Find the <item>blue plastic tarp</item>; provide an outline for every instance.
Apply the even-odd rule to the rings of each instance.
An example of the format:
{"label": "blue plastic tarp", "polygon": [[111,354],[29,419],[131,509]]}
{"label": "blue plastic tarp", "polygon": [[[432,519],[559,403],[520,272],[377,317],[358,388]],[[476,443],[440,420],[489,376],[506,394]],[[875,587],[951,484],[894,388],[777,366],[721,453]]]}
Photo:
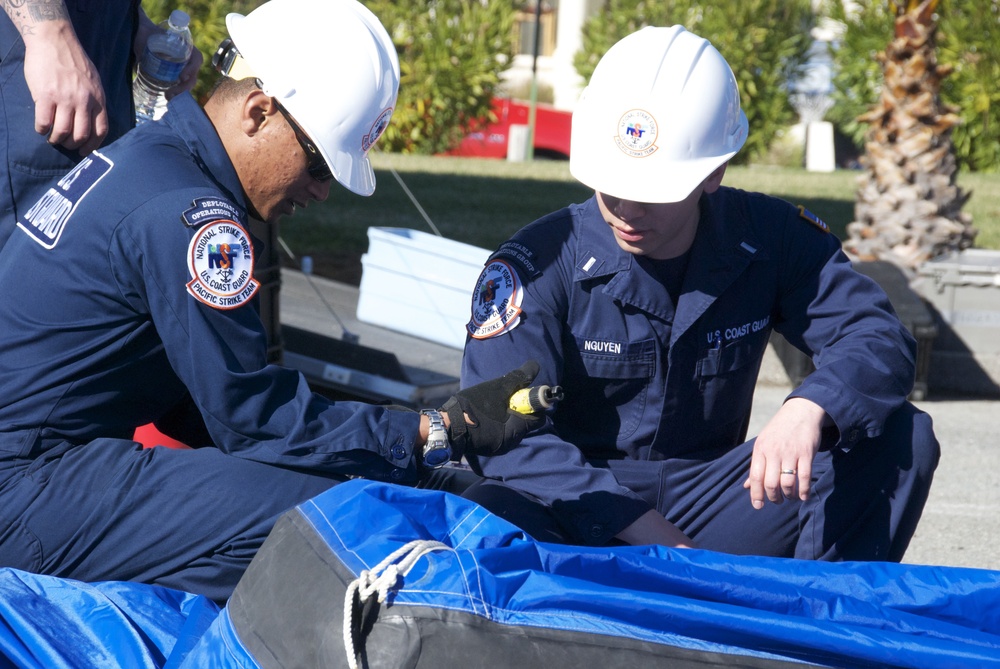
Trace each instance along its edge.
{"label": "blue plastic tarp", "polygon": [[[1000,571],[883,563],[827,563],[650,547],[582,548],[539,543],[475,504],[449,494],[355,480],[338,486],[296,509],[348,571],[358,576],[415,539],[439,542],[444,548],[423,554],[393,593],[384,611],[400,606],[437,608],[477,616],[505,626],[566,630],[601,637],[622,637],[699,651],[831,666],[868,667],[1000,667]],[[254,667],[227,614],[205,598],[155,587],[126,583],[87,584],[0,568],[0,654],[16,667]],[[494,658],[493,666],[504,667],[502,658]]]}
{"label": "blue plastic tarp", "polygon": [[427,572],[411,577],[395,597],[395,602],[460,609],[513,625],[541,626],[631,637],[722,652],[772,655],[835,666],[1000,667],[1000,571],[882,563],[832,563],[653,547],[581,548],[535,542],[504,521],[455,496],[365,482],[351,482],[301,505],[301,510],[345,565],[358,575],[413,539],[433,539],[448,544],[455,552],[430,554]]}
{"label": "blue plastic tarp", "polygon": [[172,654],[181,655],[198,641],[218,615],[219,607],[206,598],[155,586],[121,582],[87,583],[0,568],[0,666],[39,669],[128,668],[149,669],[165,667]]}

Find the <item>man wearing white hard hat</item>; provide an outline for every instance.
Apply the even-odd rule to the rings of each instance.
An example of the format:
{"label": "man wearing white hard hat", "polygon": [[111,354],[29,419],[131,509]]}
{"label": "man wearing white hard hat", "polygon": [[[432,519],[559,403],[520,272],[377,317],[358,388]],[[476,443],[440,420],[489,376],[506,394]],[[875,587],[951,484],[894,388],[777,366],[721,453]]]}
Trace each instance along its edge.
{"label": "man wearing white hard hat", "polygon": [[[509,446],[540,420],[509,411],[509,395],[532,381],[532,365],[458,394],[438,410],[414,411],[351,402],[333,402],[312,393],[299,372],[267,364],[266,335],[259,312],[255,241],[246,227],[251,217],[270,222],[328,196],[333,180],[356,194],[371,195],[376,183],[367,154],[389,122],[397,97],[399,67],[394,47],[379,20],[356,0],[270,0],[246,16],[228,16],[229,37],[216,54],[215,65],[225,75],[202,110],[188,93],[172,99],[162,120],[147,123],[87,157],[20,217],[14,234],[0,252],[0,280],[5,290],[0,318],[0,565],[81,580],[126,580],[157,584],[225,600],[280,514],[353,475],[410,485],[426,481],[443,465],[467,452]],[[131,439],[136,427],[152,422],[193,449],[143,448]]]}
{"label": "man wearing white hard hat", "polygon": [[[721,186],[727,163],[745,143],[748,126],[731,69],[715,46],[680,27],[646,27],[622,39],[601,59],[573,115],[570,169],[596,195],[526,226],[492,254],[475,290],[461,380],[470,385],[513,368],[528,358],[541,361],[538,383],[562,386],[565,398],[550,410],[546,426],[529,435],[518,449],[504,455],[470,458],[486,477],[465,493],[540,539],[592,545],[619,543],[696,547],[727,552],[831,560],[901,560],[921,514],[940,452],[928,417],[906,401],[914,380],[914,342],[877,284],[855,271],[821,219],[780,199]],[[755,383],[772,329],[812,356],[817,368],[788,398],[755,439],[746,440]]]}

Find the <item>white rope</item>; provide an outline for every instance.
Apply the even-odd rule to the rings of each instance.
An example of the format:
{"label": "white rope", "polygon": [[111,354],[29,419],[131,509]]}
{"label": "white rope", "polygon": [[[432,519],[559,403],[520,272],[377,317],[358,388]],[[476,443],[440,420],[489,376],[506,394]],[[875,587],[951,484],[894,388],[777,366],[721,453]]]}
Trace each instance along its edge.
{"label": "white rope", "polygon": [[406,576],[420,558],[426,554],[438,550],[452,550],[447,544],[429,540],[414,540],[396,550],[371,570],[363,570],[356,579],[348,585],[345,595],[343,629],[344,645],[350,669],[358,669],[357,658],[352,631],[354,612],[353,602],[355,593],[359,595],[359,607],[363,608],[366,601],[377,594],[377,602],[383,603],[391,590],[396,587],[400,576]]}
{"label": "white rope", "polygon": [[442,234],[413,194],[395,169],[391,167],[388,168],[402,189],[428,225],[437,236],[442,236]]}
{"label": "white rope", "polygon": [[[408,187],[399,174],[391,165],[386,167],[394,177],[404,193],[406,195],[435,235],[439,236],[443,236],[415,196]],[[383,152],[380,146],[377,144],[372,148],[377,152]]]}
{"label": "white rope", "polygon": [[357,343],[359,340],[359,336],[349,331],[345,325],[317,285],[313,281],[311,271],[306,271],[306,269],[285,241],[282,236],[278,235],[277,240],[279,244],[288,256],[299,268],[309,285],[318,296],[341,329],[343,340],[350,343]]}

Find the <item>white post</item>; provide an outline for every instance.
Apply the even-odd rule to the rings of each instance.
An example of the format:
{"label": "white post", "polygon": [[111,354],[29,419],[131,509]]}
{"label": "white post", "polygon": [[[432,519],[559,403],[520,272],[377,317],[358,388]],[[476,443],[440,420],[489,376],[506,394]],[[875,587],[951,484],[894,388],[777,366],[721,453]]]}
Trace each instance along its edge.
{"label": "white post", "polygon": [[527,159],[530,136],[530,129],[528,125],[524,124],[510,124],[508,133],[507,160],[511,162],[525,162]]}
{"label": "white post", "polygon": [[834,129],[832,122],[816,121],[807,124],[806,141],[806,171],[823,172],[831,172],[835,170]]}
{"label": "white post", "polygon": [[553,103],[556,108],[570,110],[574,108],[582,88],[583,80],[576,71],[573,62],[575,55],[582,47],[581,29],[587,15],[589,0],[560,0],[558,7],[556,41],[556,47],[552,56],[551,79],[553,87]]}

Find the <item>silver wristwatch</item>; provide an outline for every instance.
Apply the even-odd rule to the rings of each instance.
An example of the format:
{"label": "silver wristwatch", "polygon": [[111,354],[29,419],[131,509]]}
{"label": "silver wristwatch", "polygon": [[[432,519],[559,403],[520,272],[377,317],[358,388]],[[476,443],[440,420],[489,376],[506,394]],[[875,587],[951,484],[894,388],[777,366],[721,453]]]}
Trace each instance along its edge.
{"label": "silver wristwatch", "polygon": [[452,456],[452,449],[440,411],[429,409],[420,411],[429,418],[430,424],[427,440],[422,450],[421,461],[422,467],[426,469],[436,469],[449,462]]}

